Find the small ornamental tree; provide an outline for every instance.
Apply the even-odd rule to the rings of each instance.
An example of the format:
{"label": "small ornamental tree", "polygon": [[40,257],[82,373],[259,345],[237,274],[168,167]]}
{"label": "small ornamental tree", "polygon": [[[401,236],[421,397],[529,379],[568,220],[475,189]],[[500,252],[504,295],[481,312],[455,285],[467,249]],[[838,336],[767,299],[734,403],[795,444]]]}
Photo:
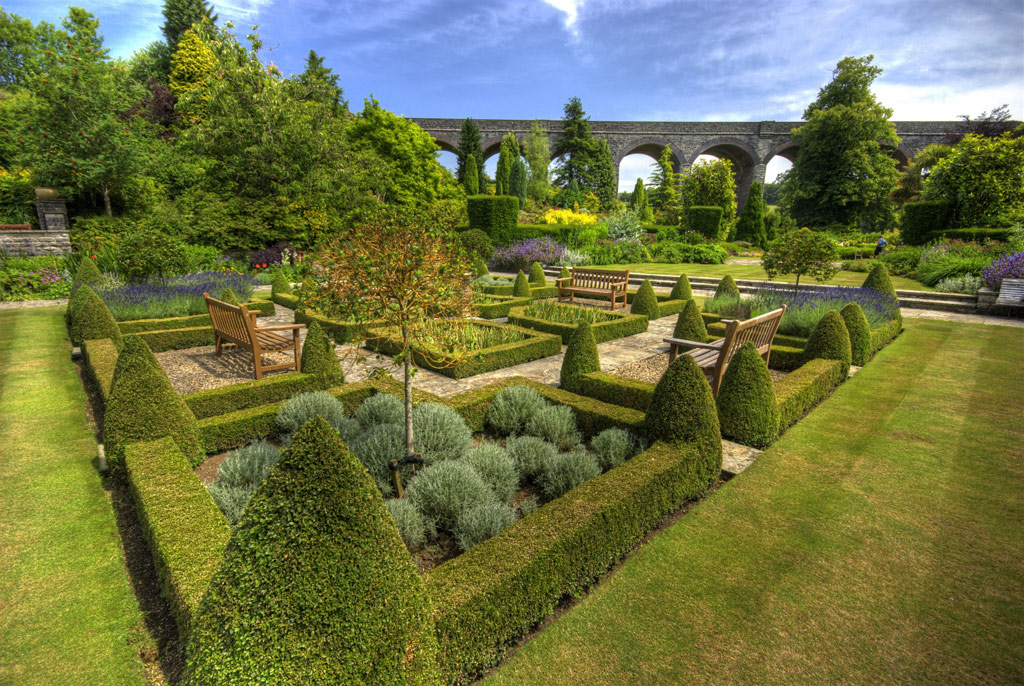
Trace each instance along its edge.
{"label": "small ornamental tree", "polygon": [[690,283],[687,276],[685,274],[681,274],[674,285],[670,295],[670,300],[674,300],[683,299],[687,300],[692,299],[692,291]]}
{"label": "small ornamental tree", "polygon": [[718,159],[711,161],[699,161],[691,166],[685,173],[680,175],[679,181],[682,204],[689,212],[689,208],[715,206],[723,209],[719,220],[718,235],[724,237],[736,218],[736,195],[732,164],[728,159]]}
{"label": "small ornamental tree", "polygon": [[479,178],[475,155],[470,154],[467,159],[463,184],[466,190],[467,195],[477,195],[479,192]]}
{"label": "small ornamental tree", "polygon": [[539,286],[543,287],[547,285],[545,273],[540,263],[535,261],[531,264],[529,280],[531,286]]}
{"label": "small ornamental tree", "polygon": [[631,306],[630,314],[642,314],[647,316],[649,321],[653,321],[661,317],[657,299],[652,286],[649,280],[645,279],[633,300]]}
{"label": "small ornamental tree", "polygon": [[673,333],[674,338],[682,339],[697,342],[707,342],[708,334],[702,317],[698,309],[694,300],[690,299],[678,316]]}
{"label": "small ornamental tree", "polygon": [[456,151],[457,161],[456,179],[466,185],[466,173],[468,169],[470,156],[472,156],[477,172],[478,187],[483,187],[485,183],[483,152],[481,144],[481,136],[478,128],[472,118],[466,118],[462,123],[460,133],[459,144]]}
{"label": "small ornamental tree", "polygon": [[522,270],[519,270],[513,287],[513,295],[518,298],[532,298],[532,293],[529,281],[525,274]]}
{"label": "small ornamental tree", "polygon": [[838,270],[835,263],[838,258],[835,241],[825,233],[814,232],[807,228],[797,231],[789,232],[771,243],[765,251],[762,260],[762,265],[770,278],[785,274],[794,274],[796,278],[794,290],[798,290],[800,278],[805,275],[811,276],[821,283],[831,278]]}
{"label": "small ornamental tree", "polygon": [[563,266],[560,271],[559,275],[559,279],[566,278],[571,278],[571,271],[565,266]]}
{"label": "small ornamental tree", "polygon": [[322,387],[327,388],[344,383],[344,374],[342,369],[333,344],[318,323],[314,321],[309,325],[307,334],[303,343],[300,366],[303,373],[314,375],[320,380]]}
{"label": "small ornamental tree", "polygon": [[[391,360],[404,368],[406,441],[407,455],[414,455],[412,411],[412,379],[415,369],[412,353],[413,345],[424,336],[431,318],[461,318],[471,312],[473,294],[470,262],[452,230],[454,218],[445,202],[423,209],[383,208],[369,215],[347,233],[329,240],[313,257],[313,272],[305,299],[306,305],[328,316],[363,323],[378,322],[381,327],[395,333],[400,347]],[[460,359],[455,342],[461,327],[444,327],[453,338],[449,341],[438,341],[434,330],[431,346],[419,349],[425,351],[437,346],[454,351],[444,360],[431,360],[431,364],[442,365]],[[367,330],[360,334],[363,340],[371,336]]]}
{"label": "small ornamental tree", "polygon": [[734,355],[722,379],[716,402],[722,435],[741,444],[763,449],[773,442],[778,433],[779,415],[773,383],[766,364],[752,342],[746,341]]}
{"label": "small ornamental tree", "polygon": [[649,222],[653,221],[653,213],[649,203],[647,194],[642,177],[638,178],[635,185],[630,201],[630,208],[642,222]]}
{"label": "small ornamental tree", "polygon": [[519,145],[515,135],[510,132],[504,136],[501,143],[495,179],[496,183],[496,195],[512,195],[511,180],[514,166],[519,158]]}
{"label": "small ornamental tree", "polygon": [[570,337],[560,371],[560,384],[563,389],[574,392],[578,390],[581,377],[585,374],[600,371],[599,355],[596,342],[589,321],[583,320],[577,326]]}
{"label": "small ornamental tree", "polygon": [[886,266],[883,264],[876,264],[871,270],[862,285],[863,288],[871,288],[881,293],[887,293],[895,296],[896,292],[889,276]]}
{"label": "small ornamental tree", "polygon": [[851,360],[853,365],[862,366],[867,362],[871,352],[871,340],[869,324],[863,311],[859,304],[855,302],[849,302],[840,311],[849,334],[851,346]]}

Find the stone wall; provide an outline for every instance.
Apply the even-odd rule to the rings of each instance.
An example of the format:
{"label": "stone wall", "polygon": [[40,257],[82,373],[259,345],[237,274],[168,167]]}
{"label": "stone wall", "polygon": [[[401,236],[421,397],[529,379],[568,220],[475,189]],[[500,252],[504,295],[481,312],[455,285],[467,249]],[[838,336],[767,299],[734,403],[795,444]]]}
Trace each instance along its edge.
{"label": "stone wall", "polygon": [[0,231],[0,251],[13,256],[65,255],[71,253],[71,245],[67,231],[48,231],[32,230],[30,231]]}

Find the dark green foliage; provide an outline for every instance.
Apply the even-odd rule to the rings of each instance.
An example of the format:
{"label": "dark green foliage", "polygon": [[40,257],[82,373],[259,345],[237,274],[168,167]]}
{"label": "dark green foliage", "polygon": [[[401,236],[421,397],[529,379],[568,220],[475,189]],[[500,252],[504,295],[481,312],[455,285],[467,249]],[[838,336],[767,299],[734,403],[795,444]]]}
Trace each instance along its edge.
{"label": "dark green foliage", "polygon": [[512,436],[522,433],[525,429],[527,423],[535,412],[547,406],[548,402],[533,388],[525,386],[512,386],[498,391],[491,400],[486,412],[486,424],[503,436]]}
{"label": "dark green foliage", "polygon": [[600,361],[596,342],[589,322],[585,320],[578,324],[570,337],[562,363],[560,374],[560,384],[562,388],[577,393],[582,375],[594,372],[600,372]]}
{"label": "dark green foliage", "polygon": [[79,346],[86,340],[110,338],[119,349],[122,344],[122,335],[119,328],[110,311],[102,301],[88,285],[84,285],[79,288],[79,301],[76,308],[72,311],[71,334],[72,342]]}
{"label": "dark green foliage", "polygon": [[547,286],[546,276],[540,263],[535,261],[531,264],[530,269],[529,282],[531,286],[539,286],[543,287]]}
{"label": "dark green foliage", "polygon": [[656,386],[644,420],[645,433],[650,440],[671,443],[699,443],[704,449],[713,450],[717,447],[719,459],[721,454],[721,435],[716,406],[709,384],[703,373],[692,358],[684,355],[672,362]]}
{"label": "dark green foliage", "polygon": [[929,232],[940,232],[948,228],[951,206],[948,201],[939,200],[937,201],[925,201],[906,203],[902,209],[902,217],[900,225],[900,235],[903,242],[908,245],[925,245],[929,240]]}
{"label": "dark green foliage", "polygon": [[617,190],[618,182],[611,152],[607,140],[599,137],[595,142],[595,165],[591,171],[593,191],[600,202],[600,206],[603,211],[608,211],[612,209],[617,199]]}
{"label": "dark green foliage", "polygon": [[876,264],[871,270],[862,285],[863,288],[871,288],[881,293],[889,293],[896,297],[896,293],[889,276],[888,271],[884,264]]}
{"label": "dark green foliage", "polygon": [[413,423],[414,445],[416,452],[420,453],[427,465],[448,460],[454,460],[464,457],[472,443],[472,434],[464,419],[451,408],[434,403],[420,403],[413,408]]}
{"label": "dark green foliage", "polygon": [[598,372],[593,372],[582,377],[580,383],[578,393],[582,395],[615,405],[643,412],[648,408],[654,391],[655,385],[651,383],[628,379],[622,376]]}
{"label": "dark green foliage", "polygon": [[735,226],[736,239],[748,242],[755,246],[765,247],[767,243],[765,216],[766,208],[761,196],[762,190],[762,183],[754,182],[751,186],[748,197]]}
{"label": "dark green foliage", "polygon": [[523,271],[519,269],[513,289],[513,296],[519,298],[532,298],[532,294],[529,281]]}
{"label": "dark green foliage", "polygon": [[507,504],[496,502],[485,502],[469,508],[460,514],[454,529],[454,536],[460,548],[466,551],[496,535],[509,526],[515,521],[515,509]]}
{"label": "dark green foliage", "polygon": [[653,212],[649,205],[648,197],[646,191],[642,177],[638,178],[631,196],[629,206],[630,208],[642,222],[649,222],[653,220]]}
{"label": "dark green foliage", "polygon": [[187,682],[204,684],[269,683],[285,679],[292,683],[432,684],[437,682],[436,646],[431,606],[412,561],[377,488],[328,423],[318,418],[299,431],[250,503],[224,555],[224,561],[198,611],[187,649]]}
{"label": "dark green foliage", "polygon": [[487,260],[492,257],[494,250],[493,244],[486,233],[478,229],[471,229],[459,233],[459,240],[466,253],[482,260]]}
{"label": "dark green foliage", "polygon": [[237,296],[232,289],[226,287],[219,296],[219,299],[224,302],[236,306],[240,306],[241,304]]}
{"label": "dark green foliage", "polygon": [[[386,505],[407,548],[411,551],[417,551],[425,545],[428,539],[437,534],[430,528],[420,512],[409,499],[393,499],[386,500]],[[470,173],[475,172],[475,167],[470,167]]]}
{"label": "dark green foliage", "polygon": [[517,490],[519,483],[519,473],[515,462],[505,449],[495,444],[485,443],[470,449],[466,455],[465,461],[477,472],[494,492],[497,499],[503,502],[510,500]]}
{"label": "dark green foliage", "polygon": [[774,441],[778,433],[779,415],[772,380],[765,363],[751,341],[746,341],[733,356],[724,374],[716,401],[722,435],[739,443],[757,448],[765,448]]}
{"label": "dark green foliage", "polygon": [[735,298],[740,298],[740,291],[735,281],[731,275],[725,275],[720,281],[713,297],[718,298],[728,296]]}
{"label": "dark green foliage", "polygon": [[[563,125],[562,130],[555,143],[552,158],[562,158],[555,171],[555,185],[565,189],[570,188],[575,183],[575,192],[579,193],[581,189],[590,190],[593,186],[593,171],[597,165],[597,149],[590,130],[589,121],[578,97],[572,97],[564,107]],[[573,203],[561,205],[571,208]]]}
{"label": "dark green foliage", "polygon": [[476,195],[480,193],[480,179],[475,155],[470,155],[467,159],[466,168],[463,183],[467,195]]}
{"label": "dark green foliage", "polygon": [[567,267],[563,266],[560,271],[559,278],[571,278],[571,271]]}
{"label": "dark green foliage", "polygon": [[783,378],[774,384],[779,416],[779,430],[780,434],[803,417],[805,413],[816,405],[845,379],[842,361],[818,359],[809,362],[792,371]]}
{"label": "dark green foliage", "polygon": [[577,445],[581,437],[577,429],[575,415],[571,407],[560,405],[550,405],[539,409],[531,415],[525,426],[525,433],[534,436],[541,438],[553,444],[561,450],[567,450]]}
{"label": "dark green foliage", "polygon": [[[649,323],[647,316],[636,314],[627,314],[621,310],[615,312],[610,319],[589,326],[596,344],[641,333],[648,329]],[[527,315],[523,306],[508,310],[508,323],[541,332],[560,336],[562,343],[568,345],[578,326],[576,322],[560,322]],[[659,304],[660,313],[664,313]],[[536,300],[536,288],[534,292]]]}
{"label": "dark green foliage", "polygon": [[553,500],[565,494],[601,473],[601,468],[594,456],[587,453],[581,449],[558,454],[551,460],[545,463],[537,478],[539,484],[547,500]]}
{"label": "dark green foliage", "polygon": [[456,177],[458,181],[466,185],[466,178],[470,156],[475,166],[478,186],[482,191],[485,184],[484,159],[479,130],[472,118],[466,118],[462,123],[458,148],[456,152],[458,162]]}
{"label": "dark green foliage", "polygon": [[645,279],[633,300],[631,306],[630,314],[638,314],[647,316],[649,321],[653,321],[661,317],[657,298],[649,280]]}
{"label": "dark green foliage", "polygon": [[502,138],[495,177],[496,187],[496,195],[500,195],[516,197],[517,209],[519,200],[518,195],[513,192],[511,184],[513,169],[520,158],[519,142],[513,133],[509,132]]}
{"label": "dark green foliage", "polygon": [[844,376],[851,364],[852,358],[850,337],[843,318],[837,310],[830,310],[818,323],[812,332],[804,349],[803,358],[804,363],[818,358],[838,360],[844,364]]}
{"label": "dark green foliage", "polygon": [[122,468],[125,445],[135,441],[150,440],[169,435],[194,466],[206,459],[200,444],[197,421],[189,408],[175,391],[145,342],[136,335],[129,335],[125,340],[115,368],[105,412],[103,437],[109,462],[113,468]]}
{"label": "dark green foliage", "polygon": [[72,283],[72,291],[83,285],[92,284],[102,281],[103,277],[95,263],[88,255],[83,255]]}
{"label": "dark green foliage", "polygon": [[517,157],[513,162],[511,172],[509,194],[518,198],[520,210],[525,205],[527,190],[527,170],[525,161],[521,157]]}
{"label": "dark green foliage", "polygon": [[438,463],[424,469],[410,482],[407,491],[407,496],[427,519],[432,522],[437,528],[452,532],[461,514],[474,506],[490,502],[496,502],[496,495],[483,479],[473,468],[463,461],[450,460]]}
{"label": "dark green foliage", "polygon": [[687,220],[689,229],[694,231],[702,235],[711,240],[718,240],[723,211],[721,207],[715,206],[690,206],[687,211]]}
{"label": "dark green foliage", "polygon": [[307,334],[303,344],[300,365],[302,373],[314,375],[324,388],[344,383],[345,377],[333,343],[324,332],[318,323],[314,322],[309,325]]}
{"label": "dark green foliage", "polygon": [[525,479],[534,479],[542,470],[546,464],[554,459],[558,452],[557,448],[552,444],[536,436],[519,436],[506,441],[506,451],[514,463],[519,474]]}
{"label": "dark green foliage", "polygon": [[467,209],[470,228],[482,230],[496,243],[503,244],[500,236],[513,234],[518,220],[518,199],[514,197],[505,195],[476,195],[467,198]]}
{"label": "dark green foliage", "polygon": [[473,274],[475,278],[489,275],[489,270],[485,260],[479,256],[474,257],[473,264]]}
{"label": "dark green foliage", "polygon": [[871,354],[871,332],[865,315],[859,304],[852,302],[844,306],[840,311],[850,337],[851,351],[851,361],[853,365],[864,366]]}
{"label": "dark green foliage", "polygon": [[681,273],[677,281],[674,285],[669,297],[669,300],[691,300],[693,296],[690,283],[687,276]]}
{"label": "dark green foliage", "polygon": [[172,52],[176,49],[183,34],[197,22],[208,20],[213,24],[219,18],[205,0],[164,0],[163,14],[165,21],[162,28],[167,44]]}
{"label": "dark green foliage", "polygon": [[272,283],[272,295],[291,294],[293,290],[291,284],[281,269],[275,271]]}
{"label": "dark green foliage", "polygon": [[673,333],[673,337],[676,338],[698,342],[707,342],[708,338],[707,330],[703,319],[694,300],[688,300],[684,309],[679,315]]}

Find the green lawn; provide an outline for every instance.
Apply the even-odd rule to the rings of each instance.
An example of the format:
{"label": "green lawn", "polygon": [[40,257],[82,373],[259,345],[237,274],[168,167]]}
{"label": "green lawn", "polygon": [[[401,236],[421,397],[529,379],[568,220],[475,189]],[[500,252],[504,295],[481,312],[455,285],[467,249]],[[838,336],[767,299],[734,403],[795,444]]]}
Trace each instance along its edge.
{"label": "green lawn", "polygon": [[1023,683],[1024,677],[1024,425],[1024,329],[908,319],[906,332],[742,473],[645,546],[599,587],[525,646],[486,683],[498,684],[875,683]]}
{"label": "green lawn", "polygon": [[61,311],[53,307],[0,311],[0,526],[0,684],[24,686],[35,684],[142,684],[143,668],[138,651],[146,640],[141,615],[125,572],[114,513],[94,463],[97,455],[96,442],[86,422],[84,393],[71,360]]}
{"label": "green lawn", "polygon": [[[690,264],[642,263],[641,264],[601,265],[600,269],[628,269],[633,273],[676,274],[685,273],[689,276],[716,277],[731,275],[735,279],[768,280],[767,274],[760,265],[749,265],[727,264],[718,265],[704,264]],[[861,286],[867,277],[867,273],[844,271],[840,271],[833,277],[824,283],[845,286]],[[894,288],[904,290],[934,291],[933,288],[908,278],[896,276],[891,276]],[[774,280],[793,283],[796,277],[780,276]],[[801,283],[815,284],[819,283],[810,277],[802,277]]]}

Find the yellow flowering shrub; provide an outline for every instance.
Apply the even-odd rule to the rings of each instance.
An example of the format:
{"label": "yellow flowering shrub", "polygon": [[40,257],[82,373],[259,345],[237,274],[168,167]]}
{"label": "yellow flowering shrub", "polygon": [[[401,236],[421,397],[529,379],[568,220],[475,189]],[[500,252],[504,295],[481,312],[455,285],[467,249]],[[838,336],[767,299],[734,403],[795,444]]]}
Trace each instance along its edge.
{"label": "yellow flowering shrub", "polygon": [[574,210],[553,208],[546,211],[543,216],[543,223],[548,224],[574,225],[581,226],[593,225],[597,223],[597,217],[593,215],[572,211]]}

